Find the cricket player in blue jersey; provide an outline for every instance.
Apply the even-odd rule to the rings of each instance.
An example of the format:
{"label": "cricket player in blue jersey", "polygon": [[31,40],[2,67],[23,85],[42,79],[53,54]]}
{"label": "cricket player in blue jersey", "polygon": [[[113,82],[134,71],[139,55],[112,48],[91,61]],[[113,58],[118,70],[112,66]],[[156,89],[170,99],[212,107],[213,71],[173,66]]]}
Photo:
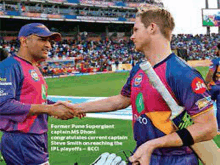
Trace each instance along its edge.
{"label": "cricket player in blue jersey", "polygon": [[217,58],[215,58],[211,61],[212,63],[209,68],[209,71],[207,75],[205,80],[208,85],[208,87],[211,93],[212,99],[216,101],[217,111],[217,116],[218,129],[218,133],[220,133],[219,130],[220,132],[220,42],[217,46],[217,50],[216,52]]}
{"label": "cricket player in blue jersey", "polygon": [[36,64],[40,61],[47,60],[48,52],[51,48],[51,40],[59,41],[62,36],[58,33],[51,32],[47,27],[40,23],[32,23],[23,26],[20,30],[18,37],[20,41],[20,48],[17,54],[9,57],[0,63],[0,129],[3,133],[1,141],[1,151],[7,165],[49,165],[48,146],[47,132],[48,130],[48,115],[65,120],[74,117],[74,114],[72,110],[63,106],[46,105],[49,104],[55,103],[47,99],[47,85]]}
{"label": "cricket player in blue jersey", "polygon": [[187,65],[183,60],[179,58],[171,51],[170,44],[172,32],[174,28],[174,19],[167,10],[149,6],[142,11],[137,13],[132,35],[131,39],[134,43],[137,51],[143,52],[146,58],[151,64],[165,86],[179,105],[185,107],[185,109],[192,118],[194,123],[186,128],[177,131],[170,119],[171,113],[170,109],[162,97],[158,92],[151,84],[145,72],[140,68],[139,64],[134,66],[126,83],[122,89],[120,94],[101,100],[92,102],[77,104],[73,104],[66,102],[61,103],[75,110],[75,113],[102,112],[113,111],[126,108],[130,105],[132,106],[133,122],[133,131],[136,144],[133,155],[129,158],[130,164],[135,165],[139,164],[144,165],[198,165],[198,159],[196,155],[189,146],[199,142],[212,139],[217,133],[217,124],[214,116],[213,105],[203,79],[199,72]]}

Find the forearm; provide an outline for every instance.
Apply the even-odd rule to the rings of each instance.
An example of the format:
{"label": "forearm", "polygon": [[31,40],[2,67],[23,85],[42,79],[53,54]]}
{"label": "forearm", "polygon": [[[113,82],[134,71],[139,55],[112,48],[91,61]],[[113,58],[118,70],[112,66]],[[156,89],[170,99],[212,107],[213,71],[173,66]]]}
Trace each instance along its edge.
{"label": "forearm", "polygon": [[97,112],[104,112],[113,111],[126,108],[127,107],[130,105],[130,98],[125,98],[127,97],[120,95],[116,95],[118,96],[114,96],[101,100],[90,102],[78,104],[74,104],[74,109],[78,109],[76,110],[80,113]]}
{"label": "forearm", "polygon": [[208,124],[195,124],[187,128],[188,130],[191,134],[193,138],[195,143],[196,143],[209,140],[213,139],[217,134],[217,124],[213,122],[213,124],[212,125]]}
{"label": "forearm", "polygon": [[0,106],[0,119],[9,119],[18,122],[23,122],[26,118],[28,116],[43,114],[51,114],[51,111],[53,111],[55,107],[54,107],[51,105],[33,104],[24,104],[18,101],[14,100],[9,100]]}
{"label": "forearm", "polygon": [[30,109],[29,112],[28,116],[33,115],[46,114],[50,114],[53,109],[53,106],[49,105],[36,104],[32,104]]}
{"label": "forearm", "polygon": [[[210,118],[209,120],[212,122],[203,123],[199,122],[187,127],[187,129],[190,133],[193,138],[194,142],[195,143],[196,143],[213,139],[214,135],[215,137],[217,133],[217,127],[216,120],[211,117]],[[155,148],[174,147],[179,147],[183,145],[183,143],[181,139],[177,133],[175,132],[172,133],[159,138],[152,140],[152,143]]]}
{"label": "forearm", "polygon": [[[175,132],[172,133],[159,138],[152,140],[152,145],[155,147],[153,148],[158,148],[175,147],[179,147],[183,146],[183,143],[181,139],[177,133]],[[201,126],[197,126],[195,123],[194,125],[187,127],[188,132],[189,131],[193,138],[194,142],[195,143],[207,140],[211,140],[210,139],[207,135],[206,137],[207,134],[205,130],[203,130]],[[197,129],[198,130],[198,128],[202,131],[191,131],[195,129]]]}
{"label": "forearm", "polygon": [[21,122],[24,121],[28,114],[31,106],[30,104],[24,104],[20,102],[13,99],[9,99],[4,102],[1,102],[0,105],[0,120],[5,120],[3,119],[15,121],[17,122]]}
{"label": "forearm", "polygon": [[181,139],[177,133],[175,131],[174,133],[166,135],[162,137],[155,139],[152,140],[148,142],[154,149],[159,148],[174,147],[180,147],[184,144],[183,143]]}
{"label": "forearm", "polygon": [[47,114],[56,118],[64,120],[70,119],[77,115],[78,114],[75,114],[73,110],[63,105],[44,105],[32,104],[29,112],[29,115],[36,115],[43,114]]}

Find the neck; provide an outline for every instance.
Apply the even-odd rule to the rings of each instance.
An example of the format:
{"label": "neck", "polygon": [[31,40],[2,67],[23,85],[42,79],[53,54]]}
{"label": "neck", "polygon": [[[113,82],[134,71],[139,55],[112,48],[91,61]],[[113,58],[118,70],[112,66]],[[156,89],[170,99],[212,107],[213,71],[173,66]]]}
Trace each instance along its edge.
{"label": "neck", "polygon": [[159,38],[154,41],[156,42],[151,42],[147,48],[146,46],[146,49],[144,51],[145,56],[147,59],[151,64],[153,66],[160,62],[170,55],[172,52],[170,46],[170,42],[167,40],[163,38]]}
{"label": "neck", "polygon": [[18,56],[23,59],[31,63],[32,65],[36,63],[34,59],[30,58],[32,57],[27,53],[28,52],[22,49],[20,49],[17,54],[17,56]]}

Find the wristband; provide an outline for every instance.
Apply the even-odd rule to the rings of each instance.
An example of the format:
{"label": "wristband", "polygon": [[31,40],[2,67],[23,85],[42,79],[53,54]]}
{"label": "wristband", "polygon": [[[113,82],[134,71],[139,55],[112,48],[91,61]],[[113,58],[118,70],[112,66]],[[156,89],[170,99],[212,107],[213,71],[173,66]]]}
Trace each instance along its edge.
{"label": "wristband", "polygon": [[181,139],[183,143],[183,146],[190,146],[194,144],[194,141],[192,136],[189,131],[185,128],[182,129],[175,132],[179,135],[179,136]]}

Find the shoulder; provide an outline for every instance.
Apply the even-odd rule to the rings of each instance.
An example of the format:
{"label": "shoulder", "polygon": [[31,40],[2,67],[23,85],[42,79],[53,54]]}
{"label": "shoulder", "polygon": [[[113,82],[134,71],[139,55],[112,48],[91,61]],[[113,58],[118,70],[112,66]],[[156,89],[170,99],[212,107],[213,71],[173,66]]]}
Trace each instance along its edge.
{"label": "shoulder", "polygon": [[3,71],[8,71],[8,72],[12,70],[18,70],[19,69],[20,70],[21,65],[20,67],[20,62],[16,60],[13,56],[9,57],[8,58],[1,62],[0,63],[0,70]]}
{"label": "shoulder", "polygon": [[202,76],[198,71],[187,64],[186,62],[181,59],[177,57],[176,57],[167,63],[167,70],[166,75],[167,81],[169,85],[176,95],[178,95],[178,97],[183,97],[180,95],[182,95],[186,92],[193,91],[197,89],[196,87],[200,84],[202,84],[204,87],[204,80]]}
{"label": "shoulder", "polygon": [[132,68],[132,69],[130,73],[130,77],[134,77],[136,73],[140,70],[140,63],[143,61],[139,62]]}
{"label": "shoulder", "polygon": [[216,58],[212,60],[212,63],[215,65],[219,65],[220,61],[220,58]]}
{"label": "shoulder", "polygon": [[179,79],[184,80],[184,78],[187,82],[187,80],[191,80],[198,76],[201,77],[201,74],[195,69],[190,66],[183,60],[175,55],[171,57],[170,60],[167,61],[167,75],[168,79],[170,77],[174,77],[178,80]]}
{"label": "shoulder", "polygon": [[15,56],[10,56],[12,57],[9,57],[3,61],[1,62],[0,63],[0,67],[5,66],[9,67],[12,66],[17,65],[20,63],[13,57]]}

